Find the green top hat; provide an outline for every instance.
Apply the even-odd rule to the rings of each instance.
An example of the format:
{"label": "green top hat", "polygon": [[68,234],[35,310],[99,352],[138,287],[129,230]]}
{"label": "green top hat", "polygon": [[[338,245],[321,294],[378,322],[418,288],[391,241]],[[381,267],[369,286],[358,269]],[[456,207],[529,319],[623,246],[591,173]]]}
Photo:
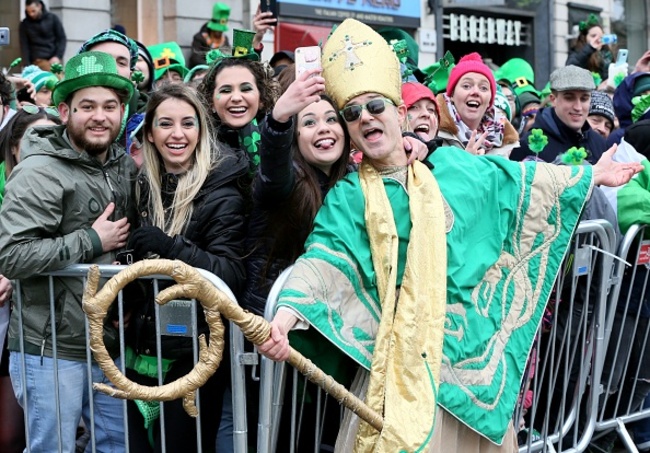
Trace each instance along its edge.
{"label": "green top hat", "polygon": [[259,60],[259,56],[253,47],[253,43],[255,32],[250,30],[234,29],[233,34],[232,57]]}
{"label": "green top hat", "polygon": [[126,102],[132,97],[134,90],[134,86],[133,82],[119,74],[117,68],[114,58],[106,53],[93,51],[88,51],[73,57],[68,61],[65,67],[65,78],[56,84],[52,96],[54,105],[58,105],[63,102],[73,93],[79,90],[90,87],[104,87],[127,91],[128,96],[121,101]]}
{"label": "green top hat", "polygon": [[259,61],[259,55],[252,46],[254,36],[255,32],[247,30],[233,29],[233,43],[231,51],[231,54],[223,53],[221,49],[213,49],[206,54],[206,62],[208,66],[212,67],[217,65],[225,59],[232,58],[240,58]]}
{"label": "green top hat", "polygon": [[517,95],[519,95],[524,92],[529,92],[534,93],[539,96],[539,93],[534,86],[535,78],[533,67],[525,60],[520,58],[512,58],[504,63],[495,73],[495,78],[497,81],[506,80],[510,84]]}
{"label": "green top hat", "polygon": [[227,24],[231,10],[229,6],[223,3],[215,3],[213,7],[212,17],[207,24],[207,28],[214,31],[218,31],[223,32],[228,31]]}
{"label": "green top hat", "polygon": [[168,71],[173,71],[178,72],[183,79],[189,71],[185,65],[185,59],[181,49],[177,43],[172,41],[172,42],[161,43],[150,46],[147,47],[152,57],[154,68],[154,81],[158,80]]}

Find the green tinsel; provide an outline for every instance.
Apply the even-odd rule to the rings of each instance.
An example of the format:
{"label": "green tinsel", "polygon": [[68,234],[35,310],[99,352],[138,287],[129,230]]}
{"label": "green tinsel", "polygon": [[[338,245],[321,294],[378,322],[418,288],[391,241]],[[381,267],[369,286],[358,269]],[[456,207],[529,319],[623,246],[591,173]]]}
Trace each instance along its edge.
{"label": "green tinsel", "polygon": [[650,108],[650,94],[645,94],[647,95],[637,96],[632,99],[632,102],[634,106],[631,113],[631,117],[633,122],[638,121]]}

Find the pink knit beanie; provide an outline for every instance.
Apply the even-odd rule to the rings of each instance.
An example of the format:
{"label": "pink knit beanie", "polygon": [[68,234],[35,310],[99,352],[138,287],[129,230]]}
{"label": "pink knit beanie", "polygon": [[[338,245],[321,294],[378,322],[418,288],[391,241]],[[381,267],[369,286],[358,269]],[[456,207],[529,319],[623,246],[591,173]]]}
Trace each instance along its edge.
{"label": "pink knit beanie", "polygon": [[467,73],[472,72],[484,75],[489,81],[491,90],[490,107],[493,105],[496,92],[496,83],[492,71],[483,62],[481,56],[475,52],[464,56],[460,60],[452,69],[448,81],[446,95],[451,96],[454,91],[456,85],[463,75]]}

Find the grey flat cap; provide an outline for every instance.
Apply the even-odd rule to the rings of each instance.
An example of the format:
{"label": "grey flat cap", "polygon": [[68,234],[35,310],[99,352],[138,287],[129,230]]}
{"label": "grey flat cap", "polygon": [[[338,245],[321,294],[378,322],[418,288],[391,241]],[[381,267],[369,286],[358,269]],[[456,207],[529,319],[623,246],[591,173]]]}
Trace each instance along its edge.
{"label": "grey flat cap", "polygon": [[595,85],[592,74],[587,70],[574,65],[570,65],[554,70],[550,76],[550,90],[559,91],[580,90],[587,91],[591,91],[595,89]]}

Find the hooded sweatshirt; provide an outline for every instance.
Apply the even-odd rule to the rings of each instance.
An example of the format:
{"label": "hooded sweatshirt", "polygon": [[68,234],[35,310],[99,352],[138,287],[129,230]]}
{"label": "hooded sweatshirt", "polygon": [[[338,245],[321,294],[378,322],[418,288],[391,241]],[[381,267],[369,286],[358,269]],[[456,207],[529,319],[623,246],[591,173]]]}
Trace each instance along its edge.
{"label": "hooded sweatshirt", "polygon": [[[616,90],[613,97],[613,103],[615,114],[619,121],[619,128],[613,131],[608,138],[606,143],[608,148],[615,144],[619,144],[625,133],[625,129],[633,123],[631,114],[634,107],[632,103],[635,82],[638,77],[648,75],[644,72],[637,72],[627,76],[619,85]],[[643,114],[639,120],[650,119],[650,111]]]}
{"label": "hooded sweatshirt", "polygon": [[[26,353],[52,357],[52,344],[48,279],[37,275],[58,270],[73,264],[86,263],[110,264],[114,261],[116,251],[104,252],[98,234],[91,227],[110,202],[115,202],[115,210],[109,220],[117,220],[126,216],[132,226],[135,220],[135,204],[133,194],[136,168],[132,159],[119,146],[111,145],[105,164],[84,152],[79,152],[72,149],[64,126],[32,127],[25,135],[21,144],[21,162],[13,171],[6,185],[5,197],[0,212],[0,268],[6,277],[21,280],[23,323]],[[55,278],[53,293],[56,317],[58,357],[71,360],[86,360],[84,316],[81,306],[83,286],[81,278]],[[18,313],[14,310],[9,329],[9,350],[19,351],[19,336]],[[116,337],[114,328],[106,328],[107,346],[110,352]]]}
{"label": "hooded sweatshirt", "polygon": [[[551,163],[560,155],[572,147],[584,147],[588,154],[587,161],[594,165],[606,149],[605,140],[598,134],[592,130],[586,120],[579,133],[565,125],[556,114],[554,108],[544,108],[539,112],[531,129],[541,129],[548,139],[548,143],[537,156],[545,161]],[[526,157],[536,155],[529,147],[528,140],[531,133],[529,130],[520,141],[520,147],[513,150],[510,159],[516,161],[521,161]]]}

